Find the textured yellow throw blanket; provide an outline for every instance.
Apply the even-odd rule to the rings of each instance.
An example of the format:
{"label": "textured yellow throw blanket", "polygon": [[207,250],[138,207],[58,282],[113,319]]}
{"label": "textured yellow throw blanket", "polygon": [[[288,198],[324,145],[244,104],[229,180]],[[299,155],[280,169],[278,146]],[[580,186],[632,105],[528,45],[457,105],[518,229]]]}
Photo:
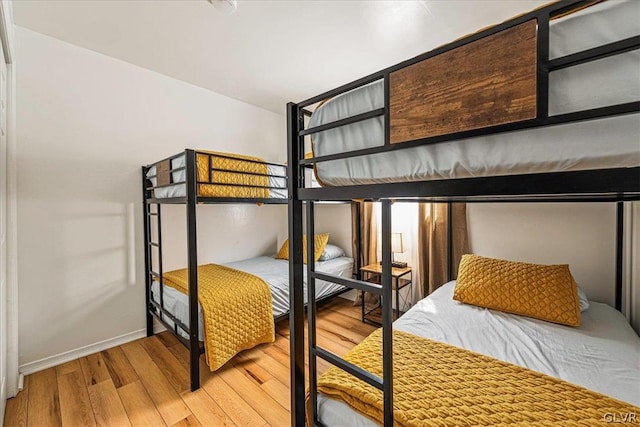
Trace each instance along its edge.
{"label": "textured yellow throw blanket", "polygon": [[[394,423],[399,426],[499,426],[603,425],[606,414],[640,414],[640,408],[616,400],[555,378],[463,349],[394,330]],[[334,366],[318,379],[318,390],[324,394],[343,401],[353,408],[377,422],[382,423],[382,393]],[[345,359],[382,377],[382,359],[381,330],[377,330],[347,354]]]}
{"label": "textured yellow throw blanket", "polygon": [[[262,279],[248,273],[216,264],[207,264],[198,267],[199,302],[202,308],[204,323],[205,353],[208,365],[212,371],[219,368],[240,351],[251,348],[262,343],[273,342],[275,338],[275,331],[270,288]],[[186,294],[188,293],[188,269],[181,269],[162,274],[164,283]]]}
{"label": "textured yellow throw blanket", "polygon": [[[246,187],[251,186],[268,187],[269,183],[268,175],[268,165],[260,158],[235,154],[212,152],[199,150],[196,157],[198,182],[209,182],[213,184],[198,184],[198,196],[209,197],[252,198],[269,198],[269,188]],[[212,171],[211,180],[209,180],[209,154],[213,154],[211,168],[230,170],[235,172],[217,171]],[[226,156],[234,158],[221,157],[218,155]],[[232,185],[220,185],[222,184],[234,184]]]}

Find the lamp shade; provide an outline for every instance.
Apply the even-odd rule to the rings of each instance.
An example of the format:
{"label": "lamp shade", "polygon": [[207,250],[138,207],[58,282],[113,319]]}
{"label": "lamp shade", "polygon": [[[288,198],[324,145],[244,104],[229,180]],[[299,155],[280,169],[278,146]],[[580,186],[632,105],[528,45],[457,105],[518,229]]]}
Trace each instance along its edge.
{"label": "lamp shade", "polygon": [[404,252],[403,239],[402,233],[392,233],[392,252],[397,253],[402,253]]}

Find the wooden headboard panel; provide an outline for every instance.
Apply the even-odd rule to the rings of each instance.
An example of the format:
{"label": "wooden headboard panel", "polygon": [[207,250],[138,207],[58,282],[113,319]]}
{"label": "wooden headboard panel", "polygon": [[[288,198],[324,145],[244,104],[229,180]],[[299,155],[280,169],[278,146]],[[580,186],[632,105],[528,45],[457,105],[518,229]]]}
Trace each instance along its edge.
{"label": "wooden headboard panel", "polygon": [[531,20],[396,71],[390,74],[389,104],[390,108],[390,143],[397,143],[535,118],[537,110],[536,82],[537,74],[537,20]]}

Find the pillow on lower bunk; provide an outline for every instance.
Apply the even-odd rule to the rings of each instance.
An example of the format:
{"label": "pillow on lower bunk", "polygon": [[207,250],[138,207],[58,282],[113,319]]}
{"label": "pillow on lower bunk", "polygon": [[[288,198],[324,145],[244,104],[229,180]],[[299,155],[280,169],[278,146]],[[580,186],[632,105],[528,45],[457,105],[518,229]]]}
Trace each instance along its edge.
{"label": "pillow on lower bunk", "polygon": [[577,287],[567,265],[541,265],[487,258],[475,255],[463,255],[460,265],[453,298],[458,301],[465,303],[575,327],[580,326],[581,316]]}
{"label": "pillow on lower bunk", "polygon": [[321,255],[318,259],[318,261],[326,261],[345,256],[345,251],[341,248],[335,245],[327,243]]}
{"label": "pillow on lower bunk", "polygon": [[577,286],[577,289],[579,300],[580,311],[583,312],[590,308],[590,304],[588,298],[586,294],[580,287],[581,286]]}
{"label": "pillow on lower bunk", "polygon": [[[314,235],[314,260],[318,261],[324,250],[328,242],[329,237],[328,233]],[[287,239],[282,246],[275,257],[277,259],[282,259],[289,260],[289,243]],[[303,260],[306,265],[307,262],[307,244],[306,235],[303,235]]]}

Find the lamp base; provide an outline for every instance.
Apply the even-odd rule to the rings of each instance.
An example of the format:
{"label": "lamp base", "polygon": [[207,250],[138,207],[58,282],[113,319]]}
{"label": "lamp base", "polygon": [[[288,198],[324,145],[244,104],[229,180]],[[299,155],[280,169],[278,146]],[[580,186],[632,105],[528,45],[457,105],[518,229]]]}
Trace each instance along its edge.
{"label": "lamp base", "polygon": [[[400,261],[395,261],[393,258],[392,260],[392,267],[397,268],[406,268],[408,263]],[[380,261],[379,264],[382,265],[382,261]]]}

